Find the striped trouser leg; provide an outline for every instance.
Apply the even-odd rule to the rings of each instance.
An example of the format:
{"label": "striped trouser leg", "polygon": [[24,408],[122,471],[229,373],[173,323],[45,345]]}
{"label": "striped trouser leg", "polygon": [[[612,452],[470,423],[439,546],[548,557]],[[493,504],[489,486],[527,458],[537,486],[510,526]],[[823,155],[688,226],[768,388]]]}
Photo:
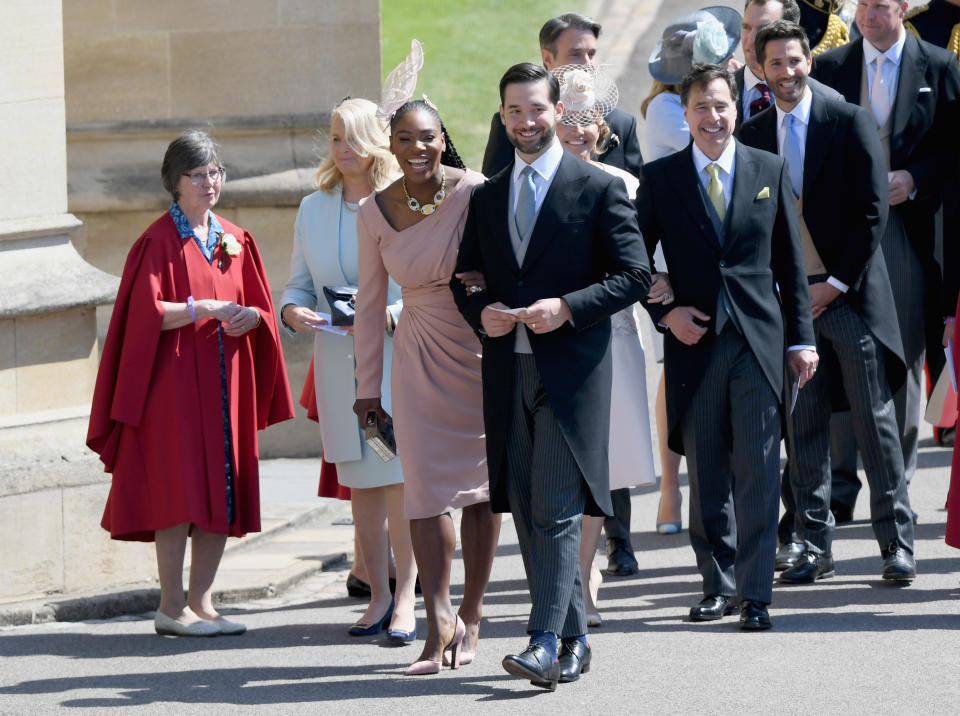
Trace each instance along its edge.
{"label": "striped trouser leg", "polygon": [[587,488],[580,470],[548,403],[533,356],[529,354],[516,354],[515,361],[513,396],[513,414],[507,442],[507,489],[530,591],[532,605],[527,631],[541,630],[556,633],[563,637],[586,634],[586,625],[579,569],[581,518],[586,502]]}

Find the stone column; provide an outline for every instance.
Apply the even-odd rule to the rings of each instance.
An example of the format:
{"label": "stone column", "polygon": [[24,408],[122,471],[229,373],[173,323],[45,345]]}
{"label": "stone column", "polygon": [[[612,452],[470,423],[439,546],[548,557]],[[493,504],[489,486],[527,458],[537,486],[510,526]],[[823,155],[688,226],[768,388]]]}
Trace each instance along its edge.
{"label": "stone column", "polygon": [[145,574],[142,548],[137,546],[120,553],[97,524],[109,484],[101,466],[83,446],[98,361],[95,306],[114,300],[118,280],[85,262],[74,249],[71,236],[82,229],[81,221],[67,212],[67,190],[62,15],[61,0],[4,0],[0,23],[0,134],[4,145],[0,157],[0,456],[0,575],[0,600],[101,586],[107,572],[112,583],[152,576],[152,559]]}

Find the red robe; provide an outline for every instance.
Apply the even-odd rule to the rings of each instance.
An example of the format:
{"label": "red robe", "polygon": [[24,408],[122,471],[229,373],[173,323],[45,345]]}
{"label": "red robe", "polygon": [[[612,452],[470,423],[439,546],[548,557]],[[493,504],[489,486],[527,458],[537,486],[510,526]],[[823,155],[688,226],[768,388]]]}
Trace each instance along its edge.
{"label": "red robe", "polygon": [[[945,541],[949,545],[960,549],[960,451],[958,451],[958,441],[955,440],[953,451],[950,484],[947,499],[947,515]],[[960,334],[956,334],[953,344],[954,366],[960,366]],[[960,321],[960,300],[957,305],[956,318]]]}
{"label": "red robe", "polygon": [[[257,431],[294,415],[268,282],[257,247],[249,233],[218,216],[224,231],[235,236],[243,248],[239,255],[229,258],[218,245],[210,265],[193,238],[181,239],[169,212],[152,224],[133,246],[126,261],[99,368],[86,444],[97,453],[114,478],[101,523],[114,539],[152,541],[155,531],[187,522],[208,532],[236,536],[260,529]],[[240,338],[223,335],[224,354],[232,446],[235,521],[228,526],[226,494],[223,415],[216,319],[207,319],[176,329],[161,331],[163,313],[159,301],[184,302],[192,294],[196,300],[214,298],[257,308],[262,318],[260,325]]]}

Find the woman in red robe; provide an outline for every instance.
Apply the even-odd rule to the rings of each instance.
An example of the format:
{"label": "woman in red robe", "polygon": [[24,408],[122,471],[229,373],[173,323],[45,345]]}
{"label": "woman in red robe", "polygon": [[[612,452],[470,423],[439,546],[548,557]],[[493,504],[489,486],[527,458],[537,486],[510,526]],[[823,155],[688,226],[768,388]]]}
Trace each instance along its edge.
{"label": "woman in red robe", "polygon": [[[104,348],[94,395],[87,441],[114,477],[101,524],[117,540],[155,541],[162,600],[154,621],[157,633],[190,636],[243,633],[244,626],[220,618],[211,602],[212,584],[228,537],[260,530],[257,431],[294,416],[268,281],[251,234],[211,212],[220,195],[224,172],[211,138],[194,130],[180,136],[168,146],[161,171],[163,185],[174,196],[169,210],[144,232],[128,255]],[[186,537],[190,536],[192,553],[188,597],[184,599],[182,576]]]}

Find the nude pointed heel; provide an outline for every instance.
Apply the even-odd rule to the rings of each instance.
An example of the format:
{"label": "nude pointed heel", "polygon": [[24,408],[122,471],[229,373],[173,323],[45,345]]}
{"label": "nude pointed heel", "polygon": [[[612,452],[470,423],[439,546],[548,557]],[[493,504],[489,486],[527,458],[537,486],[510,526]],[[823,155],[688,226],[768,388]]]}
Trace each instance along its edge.
{"label": "nude pointed heel", "polygon": [[457,615],[455,633],[453,638],[448,646],[450,651],[450,665],[451,669],[456,669],[460,666],[461,662],[462,653],[460,648],[465,636],[465,624],[459,616]]}

